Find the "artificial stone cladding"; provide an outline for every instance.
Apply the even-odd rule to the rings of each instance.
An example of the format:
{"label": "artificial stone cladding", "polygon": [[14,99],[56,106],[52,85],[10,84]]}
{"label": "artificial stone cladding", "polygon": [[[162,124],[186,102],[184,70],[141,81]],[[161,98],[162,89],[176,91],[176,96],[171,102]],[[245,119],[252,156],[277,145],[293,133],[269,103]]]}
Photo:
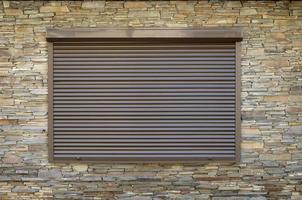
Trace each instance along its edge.
{"label": "artificial stone cladding", "polygon": [[[0,6],[0,158],[0,199],[32,199],[130,199],[145,200],[176,199],[249,200],[282,199],[302,200],[302,57],[302,1],[216,1],[140,1],[135,2],[113,1],[109,2],[99,1],[58,1],[54,2],[32,1],[1,1]],[[211,27],[242,27],[243,32],[241,68],[241,78],[242,88],[241,97],[242,129],[241,160],[239,164],[216,162],[183,164],[152,163],[146,164],[130,163],[122,164],[106,163],[49,163],[47,143],[47,45],[45,37],[47,27],[58,27],[63,28],[82,27]]]}

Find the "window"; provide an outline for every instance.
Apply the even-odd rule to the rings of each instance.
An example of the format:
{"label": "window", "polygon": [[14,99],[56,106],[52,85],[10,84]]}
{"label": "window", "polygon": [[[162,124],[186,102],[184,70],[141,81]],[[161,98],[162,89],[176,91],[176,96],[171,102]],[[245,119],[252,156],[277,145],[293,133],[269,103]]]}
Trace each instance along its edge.
{"label": "window", "polygon": [[47,29],[47,39],[49,43],[49,155],[51,161],[66,161],[70,160],[123,162],[176,161],[226,160],[233,161],[239,160],[240,118],[240,101],[239,42],[242,38],[240,30],[232,28],[225,29]]}

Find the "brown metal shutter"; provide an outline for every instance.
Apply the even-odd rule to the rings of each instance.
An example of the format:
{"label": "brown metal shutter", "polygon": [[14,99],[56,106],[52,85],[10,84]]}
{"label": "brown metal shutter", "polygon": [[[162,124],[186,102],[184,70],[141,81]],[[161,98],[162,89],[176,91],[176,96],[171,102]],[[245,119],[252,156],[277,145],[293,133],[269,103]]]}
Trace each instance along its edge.
{"label": "brown metal shutter", "polygon": [[236,53],[235,42],[206,43],[201,40],[143,39],[107,39],[102,41],[92,42],[53,42],[53,155],[55,160],[77,159],[86,160],[121,161],[179,161],[211,159],[222,159],[235,160],[236,96]]}

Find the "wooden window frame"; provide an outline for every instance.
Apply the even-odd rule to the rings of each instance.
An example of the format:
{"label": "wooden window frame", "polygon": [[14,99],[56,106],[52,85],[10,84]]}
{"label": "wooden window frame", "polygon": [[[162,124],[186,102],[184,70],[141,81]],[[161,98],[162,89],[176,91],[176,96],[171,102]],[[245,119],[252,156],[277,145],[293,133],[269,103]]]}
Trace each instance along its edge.
{"label": "wooden window frame", "polygon": [[[241,154],[241,93],[241,47],[240,43],[243,38],[241,29],[236,27],[220,27],[218,28],[202,28],[198,29],[178,28],[139,28],[141,29],[127,28],[120,29],[112,28],[71,28],[67,29],[53,28],[48,28],[46,38],[48,46],[48,152],[49,162],[79,162],[120,163],[176,163],[207,162],[211,161],[220,162],[222,161],[240,164]],[[75,158],[73,159],[60,160],[54,159],[53,148],[53,67],[53,42],[68,41],[74,42],[85,41],[94,41],[100,39],[107,39],[105,38],[112,39],[150,39],[154,38],[163,39],[203,39],[209,42],[234,42],[236,50],[236,65],[235,63],[236,70],[235,75],[236,73],[235,109],[236,107],[235,116],[235,159],[224,159],[206,158],[198,160],[193,159],[191,160],[184,160],[178,159],[169,160],[165,158],[158,161],[145,161],[147,160],[137,161],[127,160],[117,161],[113,159],[109,161],[105,161],[96,159],[92,160],[79,160]]]}

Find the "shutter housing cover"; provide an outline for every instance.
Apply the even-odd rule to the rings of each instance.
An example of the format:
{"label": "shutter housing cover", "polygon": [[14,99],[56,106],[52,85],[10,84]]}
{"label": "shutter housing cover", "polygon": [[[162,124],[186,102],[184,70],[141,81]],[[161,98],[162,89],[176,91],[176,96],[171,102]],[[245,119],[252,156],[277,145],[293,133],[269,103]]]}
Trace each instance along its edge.
{"label": "shutter housing cover", "polygon": [[220,160],[239,161],[240,157],[240,99],[239,42],[241,38],[241,31],[237,29],[124,29],[48,29],[47,38],[49,42],[49,155],[50,161],[64,161],[69,160],[125,162],[176,161]]}

